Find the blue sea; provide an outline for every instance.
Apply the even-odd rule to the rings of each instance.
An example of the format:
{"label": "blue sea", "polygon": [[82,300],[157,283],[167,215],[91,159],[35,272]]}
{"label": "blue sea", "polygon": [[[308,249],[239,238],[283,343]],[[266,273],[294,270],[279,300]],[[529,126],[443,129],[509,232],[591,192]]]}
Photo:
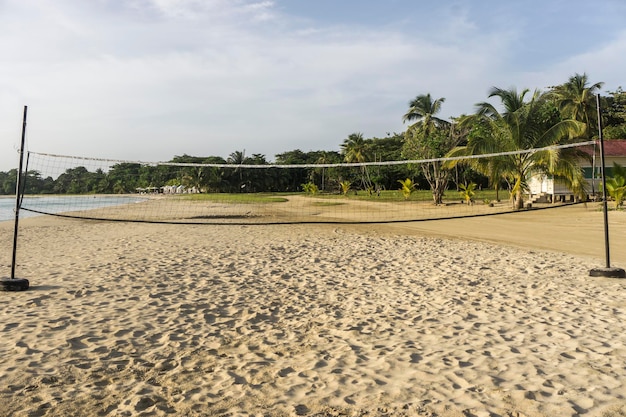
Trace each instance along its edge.
{"label": "blue sea", "polygon": [[[110,196],[91,195],[87,196],[24,196],[21,207],[44,211],[47,213],[58,213],[76,210],[86,210],[132,203],[145,200],[143,198],[135,196]],[[6,221],[15,219],[15,197],[0,198],[0,221]],[[19,218],[26,218],[41,215],[22,209],[19,214]]]}

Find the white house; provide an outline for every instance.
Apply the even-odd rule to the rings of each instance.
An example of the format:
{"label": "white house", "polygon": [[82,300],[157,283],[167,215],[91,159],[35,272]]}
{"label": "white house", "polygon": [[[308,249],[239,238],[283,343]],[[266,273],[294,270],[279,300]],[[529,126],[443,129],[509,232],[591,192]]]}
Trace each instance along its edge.
{"label": "white house", "polygon": [[[533,201],[542,201],[573,200],[574,197],[571,190],[562,184],[556,183],[552,177],[548,175],[536,175],[529,179],[529,191]],[[595,146],[591,145],[581,149],[590,156],[589,160],[581,158],[580,165],[583,170],[588,195],[593,198],[600,192],[601,178],[601,162],[599,144]],[[618,139],[620,140],[604,140],[605,174],[608,178],[611,175],[613,164],[616,163],[622,166],[626,166],[626,140]]]}

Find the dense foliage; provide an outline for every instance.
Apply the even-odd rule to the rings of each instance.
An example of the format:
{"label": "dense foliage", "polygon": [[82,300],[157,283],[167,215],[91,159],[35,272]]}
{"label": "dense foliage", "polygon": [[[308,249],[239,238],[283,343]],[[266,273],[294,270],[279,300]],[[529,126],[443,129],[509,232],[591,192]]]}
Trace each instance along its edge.
{"label": "dense foliage", "polygon": [[[452,151],[451,156],[482,155],[492,153],[513,152],[517,150],[541,148],[567,143],[585,136],[588,124],[569,118],[562,118],[553,102],[549,100],[549,96],[536,91],[526,100],[528,89],[518,93],[515,89],[505,90],[494,88],[489,96],[501,99],[503,111],[499,111],[490,103],[480,103],[476,113],[461,120],[460,125],[469,129],[467,144]],[[523,208],[523,195],[528,190],[527,181],[534,173],[546,173],[564,183],[576,194],[583,198],[583,174],[578,164],[582,155],[564,150],[555,150],[503,155],[496,158],[481,158],[472,160],[473,167],[489,176],[494,181],[506,181],[513,196],[514,208],[519,209]]]}
{"label": "dense foliage", "polygon": [[[25,172],[24,193],[32,194],[134,193],[139,189],[179,186],[204,192],[295,192],[314,185],[319,192],[341,193],[344,189],[373,191],[399,188],[399,181],[409,181],[418,189],[431,189],[435,203],[440,203],[443,193],[453,181],[458,191],[472,182],[482,187],[505,188],[516,194],[523,185],[524,176],[535,169],[544,169],[552,174],[567,177],[567,167],[553,165],[560,161],[567,161],[566,154],[552,161],[545,154],[543,159],[537,158],[524,168],[519,164],[516,172],[509,161],[492,160],[488,163],[452,164],[431,163],[420,166],[399,165],[363,167],[357,170],[341,167],[312,167],[292,169],[240,169],[240,165],[268,165],[265,155],[257,154],[246,156],[244,152],[235,151],[226,159],[216,156],[201,157],[185,155],[175,157],[169,162],[192,164],[224,164],[233,167],[221,168],[192,166],[144,165],[133,163],[118,163],[106,171],[98,170],[91,172],[81,166],[68,169],[56,178],[44,177],[37,171]],[[490,147],[494,150],[518,150],[570,140],[593,138],[597,129],[596,95],[602,83],[589,84],[586,74],[576,74],[563,84],[551,88],[547,93],[532,95],[530,100],[522,94],[510,96],[515,103],[502,100],[502,112],[489,103],[478,103],[478,114],[446,121],[436,118],[445,98],[434,99],[428,94],[419,95],[409,102],[408,112],[403,116],[404,122],[412,122],[405,132],[390,134],[383,138],[364,138],[361,133],[351,133],[340,146],[340,152],[324,150],[305,152],[298,149],[275,155],[275,164],[305,165],[424,159],[441,157],[462,146],[469,154],[485,151]],[[626,94],[621,88],[602,97],[604,138],[609,139],[626,138]],[[17,172],[13,170],[0,173],[0,194],[15,194]],[[538,131],[549,132],[559,126],[573,126],[578,122],[583,129],[570,129],[566,135],[554,135],[552,142],[535,135]],[[532,129],[526,124],[527,136],[511,136],[521,120],[534,124]],[[493,89],[491,95],[502,99],[507,90]]]}

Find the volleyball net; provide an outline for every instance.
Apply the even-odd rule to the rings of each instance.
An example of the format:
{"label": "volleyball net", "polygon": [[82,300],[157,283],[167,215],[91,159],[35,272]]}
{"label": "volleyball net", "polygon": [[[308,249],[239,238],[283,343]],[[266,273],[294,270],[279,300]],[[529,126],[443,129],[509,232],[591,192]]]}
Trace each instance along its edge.
{"label": "volleyball net", "polygon": [[[513,155],[523,155],[563,148],[593,149],[593,141],[560,146],[470,157],[421,160],[330,164],[302,164],[294,165],[213,163],[214,158],[191,158],[195,162],[145,162],[71,156],[32,152],[28,152],[23,177],[23,191],[20,209],[32,213],[83,219],[140,222],[195,224],[277,224],[300,223],[391,223],[492,215],[514,211],[510,191],[512,185],[503,178],[488,178],[472,168],[471,160],[480,158],[483,163],[491,158],[502,158]],[[551,176],[538,171],[525,182],[525,210],[531,210],[557,207],[575,202],[574,194],[563,187],[556,193],[557,185],[545,187]],[[433,193],[434,173],[441,176],[438,184],[446,184]],[[591,179],[587,186],[590,194],[597,188]]]}

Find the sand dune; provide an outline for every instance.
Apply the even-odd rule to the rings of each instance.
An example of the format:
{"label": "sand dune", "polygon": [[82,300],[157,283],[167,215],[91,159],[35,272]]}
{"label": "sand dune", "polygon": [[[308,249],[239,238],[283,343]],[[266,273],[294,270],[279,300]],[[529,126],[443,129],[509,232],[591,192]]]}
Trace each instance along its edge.
{"label": "sand dune", "polygon": [[[23,293],[0,293],[1,332],[0,345],[0,416],[462,416],[626,416],[626,280],[588,277],[589,268],[602,266],[602,247],[589,241],[602,236],[602,226],[590,225],[600,215],[582,209],[568,214],[570,223],[587,225],[571,232],[567,245],[560,242],[565,212],[535,217],[499,217],[497,231],[485,237],[486,221],[401,224],[394,226],[170,226],[59,220],[44,218],[23,220],[19,240],[18,275],[29,279],[33,288]],[[12,224],[0,225],[1,267],[9,274]],[[615,237],[620,240],[626,229],[616,219]],[[529,225],[533,223],[544,238],[536,238]],[[615,260],[625,259],[616,248]]]}

